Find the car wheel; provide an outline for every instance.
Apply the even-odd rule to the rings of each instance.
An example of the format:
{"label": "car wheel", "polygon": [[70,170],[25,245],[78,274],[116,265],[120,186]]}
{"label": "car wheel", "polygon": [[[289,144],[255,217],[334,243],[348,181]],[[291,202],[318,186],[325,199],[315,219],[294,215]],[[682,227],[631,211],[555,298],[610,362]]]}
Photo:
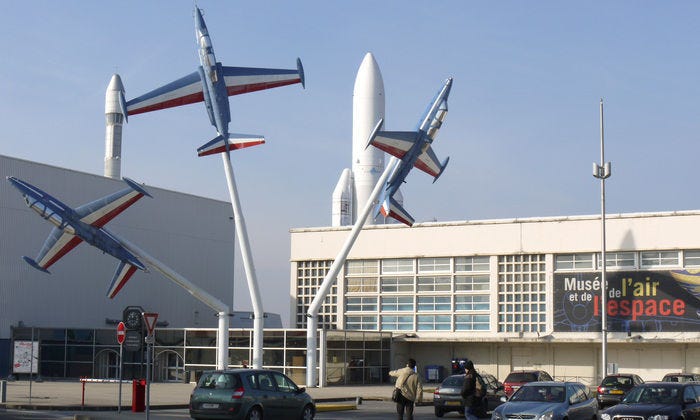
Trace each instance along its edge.
{"label": "car wheel", "polygon": [[435,414],[435,416],[439,417],[443,417],[444,413],[443,409],[438,407],[436,407],[434,408]]}
{"label": "car wheel", "polygon": [[260,408],[261,407],[253,407],[248,413],[247,417],[245,418],[248,420],[262,420],[263,418],[262,412]]}
{"label": "car wheel", "polygon": [[310,405],[306,405],[302,411],[301,420],[313,420],[314,418],[314,410],[312,406]]}

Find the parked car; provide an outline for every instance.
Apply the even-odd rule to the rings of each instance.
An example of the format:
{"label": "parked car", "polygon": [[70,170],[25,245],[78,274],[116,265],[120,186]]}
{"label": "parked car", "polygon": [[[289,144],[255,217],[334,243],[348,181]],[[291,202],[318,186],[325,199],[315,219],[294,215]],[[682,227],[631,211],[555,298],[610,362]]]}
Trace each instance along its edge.
{"label": "parked car", "polygon": [[630,391],[619,404],[606,409],[600,413],[600,420],[612,420],[617,418],[638,419],[679,420],[689,420],[700,419],[700,384],[693,382],[648,382],[637,386]]}
{"label": "parked car", "polygon": [[700,374],[678,373],[671,373],[665,375],[662,380],[664,382],[681,382],[696,381],[700,381]]}
{"label": "parked car", "polygon": [[305,388],[299,388],[293,381],[283,374],[276,371],[260,369],[235,369],[231,370],[208,371],[203,374],[190,396],[189,411],[191,417],[195,419],[243,419],[258,420],[263,418],[270,419],[283,418],[309,420],[313,419],[315,415],[315,405],[313,399],[305,392]]}
{"label": "parked car", "polygon": [[509,397],[524,384],[526,383],[538,381],[552,381],[553,379],[548,373],[542,370],[524,370],[520,371],[516,371],[510,372],[503,382],[504,391],[507,397]]}
{"label": "parked car", "polygon": [[638,375],[630,374],[613,374],[605,377],[597,388],[596,397],[598,402],[599,408],[619,403],[630,390],[635,386],[645,383]]}
{"label": "parked car", "polygon": [[[463,415],[464,411],[464,402],[461,396],[461,391],[464,381],[465,375],[462,374],[448,376],[435,390],[433,396],[433,403],[436,417],[441,417],[446,413],[456,411]],[[486,373],[480,374],[486,387],[486,394],[484,397],[484,406],[487,411],[491,411],[496,407],[503,403],[500,398],[505,397],[502,385],[494,376]]]}
{"label": "parked car", "polygon": [[509,400],[495,409],[490,419],[495,420],[520,419],[575,420],[596,420],[598,408],[595,398],[590,395],[586,386],[580,382],[534,381],[523,385],[511,396]]}

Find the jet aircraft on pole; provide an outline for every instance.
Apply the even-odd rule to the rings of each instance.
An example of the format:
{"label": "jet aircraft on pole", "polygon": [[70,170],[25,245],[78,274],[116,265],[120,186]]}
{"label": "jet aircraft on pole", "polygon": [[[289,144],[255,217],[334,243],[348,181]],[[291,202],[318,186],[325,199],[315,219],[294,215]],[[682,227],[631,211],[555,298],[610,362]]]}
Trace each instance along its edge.
{"label": "jet aircraft on pole", "polygon": [[383,124],[383,119],[380,119],[370,136],[367,146],[372,145],[400,159],[399,163],[387,182],[381,194],[377,211],[386,217],[391,217],[409,226],[413,226],[414,218],[394,199],[394,195],[405,180],[406,176],[414,166],[434,177],[434,182],[440,177],[448,163],[449,157],[444,162],[440,163],[431,146],[448,112],[447,101],[451,88],[453,79],[449,77],[428,107],[417,128],[413,131],[379,131]]}

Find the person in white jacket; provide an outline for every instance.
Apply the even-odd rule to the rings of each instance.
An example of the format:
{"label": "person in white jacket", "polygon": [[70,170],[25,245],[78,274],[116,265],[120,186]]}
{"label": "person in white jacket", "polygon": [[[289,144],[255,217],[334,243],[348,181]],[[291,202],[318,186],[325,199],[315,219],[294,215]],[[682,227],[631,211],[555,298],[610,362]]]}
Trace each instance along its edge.
{"label": "person in white jacket", "polygon": [[406,412],[406,419],[412,420],[414,407],[415,402],[421,402],[422,398],[423,390],[421,381],[415,369],[417,362],[413,359],[409,359],[406,367],[388,372],[389,375],[397,378],[395,388],[400,389],[400,395],[396,404],[398,419],[403,420]]}

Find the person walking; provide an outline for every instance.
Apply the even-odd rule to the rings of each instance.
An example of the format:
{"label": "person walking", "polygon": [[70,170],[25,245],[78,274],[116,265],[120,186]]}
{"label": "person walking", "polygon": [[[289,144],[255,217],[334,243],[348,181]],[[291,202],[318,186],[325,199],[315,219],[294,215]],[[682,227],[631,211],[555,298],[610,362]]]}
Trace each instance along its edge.
{"label": "person walking", "polygon": [[421,402],[423,397],[423,391],[422,384],[418,375],[415,370],[416,366],[416,361],[411,358],[405,367],[397,370],[390,371],[389,375],[397,378],[395,386],[399,391],[396,403],[396,407],[399,420],[403,420],[405,412],[407,420],[412,420],[414,407],[415,402]]}
{"label": "person walking", "polygon": [[481,396],[476,395],[477,393],[477,373],[475,370],[473,362],[470,359],[465,366],[466,369],[464,382],[461,391],[461,395],[464,400],[465,412],[465,420],[478,420],[478,413],[481,403]]}

